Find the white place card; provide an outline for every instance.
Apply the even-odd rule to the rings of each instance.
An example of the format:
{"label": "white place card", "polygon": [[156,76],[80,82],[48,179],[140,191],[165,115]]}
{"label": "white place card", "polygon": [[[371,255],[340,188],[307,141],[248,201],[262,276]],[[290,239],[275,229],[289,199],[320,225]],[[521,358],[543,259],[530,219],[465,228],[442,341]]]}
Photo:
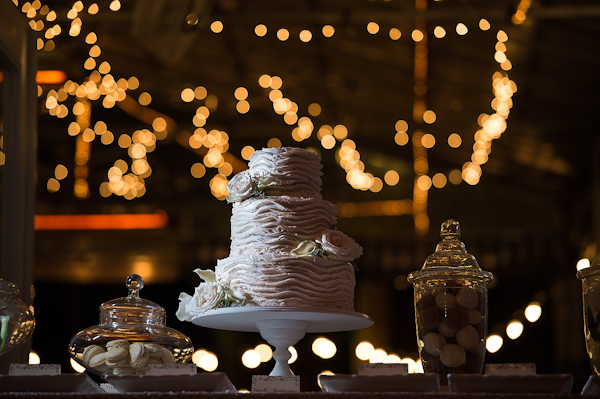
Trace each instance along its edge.
{"label": "white place card", "polygon": [[252,375],[252,392],[265,393],[291,393],[300,392],[300,376],[279,376],[257,375]]}
{"label": "white place card", "polygon": [[535,363],[493,363],[491,364],[486,364],[485,369],[485,374],[492,375],[536,375],[536,367]]}
{"label": "white place card", "polygon": [[10,364],[8,374],[16,376],[21,375],[27,375],[31,376],[40,375],[52,375],[61,374],[61,364],[31,364],[13,363]]}
{"label": "white place card", "polygon": [[162,375],[193,375],[197,373],[197,369],[196,365],[192,363],[186,364],[148,364],[147,366],[146,375],[151,375],[155,376]]}
{"label": "white place card", "polygon": [[389,375],[408,374],[408,363],[360,363],[359,366],[359,375]]}
{"label": "white place card", "polygon": [[99,385],[102,390],[107,393],[120,393],[120,391],[115,388],[113,384],[103,382],[99,384]]}

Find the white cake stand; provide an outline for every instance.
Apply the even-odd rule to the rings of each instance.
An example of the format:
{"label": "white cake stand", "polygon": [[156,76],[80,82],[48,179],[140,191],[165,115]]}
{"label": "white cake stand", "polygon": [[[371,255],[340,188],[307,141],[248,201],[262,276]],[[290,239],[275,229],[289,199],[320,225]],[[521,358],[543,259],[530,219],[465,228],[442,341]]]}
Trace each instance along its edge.
{"label": "white cake stand", "polygon": [[248,332],[260,332],[261,336],[271,345],[275,347],[273,357],[276,363],[270,375],[275,376],[289,376],[293,375],[288,362],[291,356],[288,347],[294,345],[303,338],[306,333],[323,333],[355,330],[370,327],[373,323],[369,316],[356,312],[330,309],[293,307],[250,307],[246,306],[215,309],[193,319],[192,323],[204,327],[226,330]]}

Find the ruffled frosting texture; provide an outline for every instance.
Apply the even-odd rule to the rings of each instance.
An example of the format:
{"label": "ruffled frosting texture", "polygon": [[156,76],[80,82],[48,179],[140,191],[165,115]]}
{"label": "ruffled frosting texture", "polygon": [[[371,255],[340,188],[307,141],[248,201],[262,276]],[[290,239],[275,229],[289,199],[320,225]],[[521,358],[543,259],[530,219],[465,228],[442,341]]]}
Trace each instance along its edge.
{"label": "ruffled frosting texture", "polygon": [[298,258],[290,256],[235,256],[217,261],[216,272],[222,280],[228,281],[231,286],[244,292],[247,305],[263,306],[320,307],[353,310],[355,279],[353,266],[346,262],[319,258]]}
{"label": "ruffled frosting texture", "polygon": [[289,255],[291,250],[298,246],[300,241],[314,239],[321,236],[322,232],[334,226],[336,221],[336,206],[330,203],[319,199],[282,196],[283,197],[253,198],[233,205],[231,221],[231,255],[235,256],[243,253],[252,254],[274,253],[284,255]]}
{"label": "ruffled frosting texture", "polygon": [[264,190],[265,195],[274,196],[283,195],[321,199],[321,186],[322,166],[319,156],[309,151],[297,148],[266,148],[259,151],[255,151],[250,157],[249,162],[249,173],[254,176],[270,176],[275,183]]}
{"label": "ruffled frosting texture", "polygon": [[348,310],[354,310],[354,295],[355,281],[353,261],[362,254],[362,249],[354,240],[335,228],[336,222],[336,206],[321,198],[321,162],[317,155],[306,150],[295,148],[268,148],[255,152],[249,159],[249,169],[233,177],[228,185],[230,193],[227,200],[232,203],[230,256],[217,261],[215,272],[215,282],[204,282],[208,286],[197,288],[193,296],[183,293],[180,297],[180,306],[177,317],[183,320],[189,320],[202,314],[215,298],[216,287],[235,294],[230,297],[236,300],[218,302],[227,306],[250,305],[255,306],[315,307]]}

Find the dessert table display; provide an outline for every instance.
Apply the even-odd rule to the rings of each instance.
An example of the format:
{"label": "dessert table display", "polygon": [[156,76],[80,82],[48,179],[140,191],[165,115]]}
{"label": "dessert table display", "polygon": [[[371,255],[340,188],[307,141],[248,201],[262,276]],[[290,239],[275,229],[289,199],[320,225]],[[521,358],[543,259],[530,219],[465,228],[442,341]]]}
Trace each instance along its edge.
{"label": "dessert table display", "polygon": [[135,273],[126,278],[128,296],[103,303],[100,307],[100,325],[89,327],[79,332],[71,339],[68,349],[71,358],[91,372],[99,376],[112,375],[144,375],[149,365],[189,363],[194,350],[190,339],[179,331],[166,326],[166,310],[159,305],[138,296],[144,285],[142,278]]}
{"label": "dessert table display", "polygon": [[15,284],[7,281],[0,278],[0,355],[4,354],[17,347],[27,340],[32,333],[35,327],[35,320],[33,314],[24,302],[17,297],[19,290]]}

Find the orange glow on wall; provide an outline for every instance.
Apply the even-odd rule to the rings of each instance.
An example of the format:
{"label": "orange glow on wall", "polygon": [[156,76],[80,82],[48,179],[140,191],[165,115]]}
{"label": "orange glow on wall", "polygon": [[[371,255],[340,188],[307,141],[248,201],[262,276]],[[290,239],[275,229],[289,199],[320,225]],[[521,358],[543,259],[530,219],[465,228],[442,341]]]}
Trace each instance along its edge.
{"label": "orange glow on wall", "polygon": [[163,211],[157,211],[156,213],[150,214],[114,214],[62,215],[36,215],[34,218],[34,226],[35,230],[127,230],[158,229],[165,228],[168,223],[168,215]]}
{"label": "orange glow on wall", "polygon": [[36,74],[36,82],[39,84],[60,84],[64,83],[67,79],[67,75],[64,71],[56,70],[39,70]]}

